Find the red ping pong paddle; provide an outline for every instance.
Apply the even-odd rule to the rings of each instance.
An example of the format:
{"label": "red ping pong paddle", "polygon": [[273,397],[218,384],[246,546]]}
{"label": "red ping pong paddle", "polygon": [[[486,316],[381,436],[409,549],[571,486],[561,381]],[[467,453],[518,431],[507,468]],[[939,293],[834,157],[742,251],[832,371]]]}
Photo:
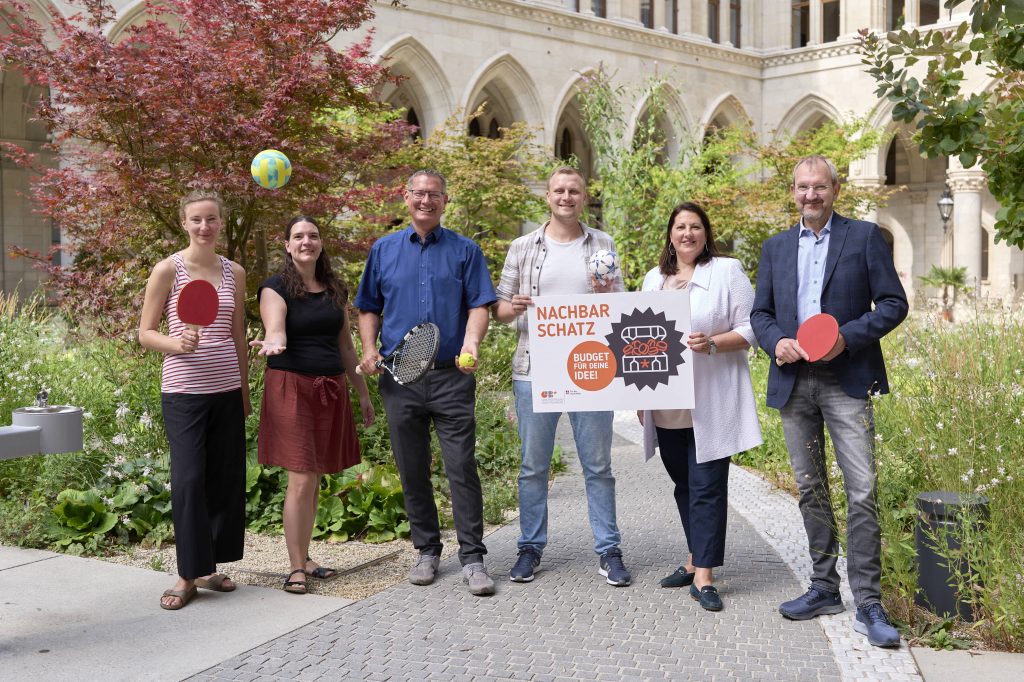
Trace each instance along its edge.
{"label": "red ping pong paddle", "polygon": [[215,288],[210,282],[203,280],[193,280],[184,286],[179,293],[177,304],[177,315],[182,322],[193,327],[203,327],[211,325],[216,319],[219,306],[218,294]]}
{"label": "red ping pong paddle", "polygon": [[839,333],[839,326],[837,321],[832,315],[825,313],[820,313],[805,320],[800,326],[797,332],[796,339],[801,348],[808,354],[808,361],[817,362],[827,355],[834,347],[838,339]]}

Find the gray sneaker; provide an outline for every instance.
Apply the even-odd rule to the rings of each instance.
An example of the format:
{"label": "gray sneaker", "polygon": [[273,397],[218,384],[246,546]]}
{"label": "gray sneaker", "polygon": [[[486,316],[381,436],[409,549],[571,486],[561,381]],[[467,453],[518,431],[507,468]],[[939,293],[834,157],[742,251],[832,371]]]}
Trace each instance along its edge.
{"label": "gray sneaker", "polygon": [[410,570],[408,578],[410,583],[417,585],[429,585],[434,581],[439,564],[440,557],[427,554],[421,554],[413,568]]}
{"label": "gray sneaker", "polygon": [[463,574],[464,582],[468,583],[470,593],[476,596],[492,595],[495,591],[495,583],[488,574],[484,565],[482,562],[468,564],[463,567]]}

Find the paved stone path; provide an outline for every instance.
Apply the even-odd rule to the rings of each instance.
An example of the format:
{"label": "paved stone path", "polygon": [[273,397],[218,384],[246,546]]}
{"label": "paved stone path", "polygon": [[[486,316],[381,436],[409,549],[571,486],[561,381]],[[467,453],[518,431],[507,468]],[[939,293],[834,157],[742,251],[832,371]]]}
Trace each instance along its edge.
{"label": "paved stone path", "polygon": [[571,471],[555,480],[550,497],[550,540],[536,581],[525,585],[509,582],[506,573],[515,559],[518,524],[513,523],[487,536],[488,565],[499,589],[491,598],[471,597],[463,584],[457,558],[443,562],[438,580],[426,588],[403,583],[328,615],[279,639],[227,660],[193,678],[199,680],[316,680],[320,679],[465,680],[511,679],[538,680],[751,680],[841,680],[828,639],[818,622],[789,622],[776,613],[780,595],[799,594],[804,587],[772,547],[741,514],[730,514],[725,565],[715,577],[727,608],[719,614],[705,613],[684,589],[662,590],[657,582],[684,559],[685,546],[667,475],[657,459],[645,464],[638,446],[617,436],[613,452],[623,550],[634,579],[632,587],[614,588],[598,576],[581,477],[565,418],[559,434]]}

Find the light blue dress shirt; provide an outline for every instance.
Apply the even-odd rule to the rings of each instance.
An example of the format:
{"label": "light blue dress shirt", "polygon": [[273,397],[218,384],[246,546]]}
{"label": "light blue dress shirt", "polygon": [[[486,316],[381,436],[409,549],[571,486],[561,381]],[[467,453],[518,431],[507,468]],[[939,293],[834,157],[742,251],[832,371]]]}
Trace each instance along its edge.
{"label": "light blue dress shirt", "polygon": [[797,300],[798,322],[801,324],[810,317],[821,312],[821,297],[833,213],[817,236],[812,230],[804,226],[801,219],[798,243]]}

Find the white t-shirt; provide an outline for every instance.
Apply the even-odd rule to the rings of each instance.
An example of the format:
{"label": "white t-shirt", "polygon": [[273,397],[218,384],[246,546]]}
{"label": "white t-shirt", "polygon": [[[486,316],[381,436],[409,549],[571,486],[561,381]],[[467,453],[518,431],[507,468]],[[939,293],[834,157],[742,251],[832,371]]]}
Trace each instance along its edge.
{"label": "white t-shirt", "polygon": [[[538,281],[538,290],[544,295],[590,294],[585,251],[583,247],[584,235],[569,242],[556,242],[545,235],[544,242],[547,251]],[[529,381],[531,376],[513,373],[513,379]]]}

